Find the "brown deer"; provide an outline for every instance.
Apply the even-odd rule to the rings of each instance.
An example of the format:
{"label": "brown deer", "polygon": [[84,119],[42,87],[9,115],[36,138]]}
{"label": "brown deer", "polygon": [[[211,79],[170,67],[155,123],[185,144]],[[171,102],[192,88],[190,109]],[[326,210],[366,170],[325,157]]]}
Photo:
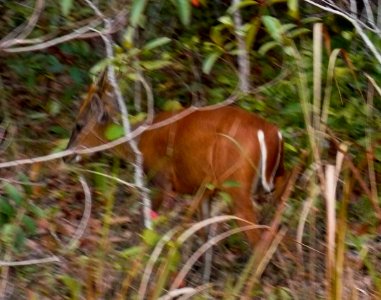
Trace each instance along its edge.
{"label": "brown deer", "polygon": [[[215,192],[220,191],[228,193],[232,200],[231,207],[236,216],[253,223],[257,222],[252,196],[257,187],[259,180],[265,190],[269,192],[275,188],[284,176],[283,157],[283,141],[280,132],[276,126],[253,114],[235,106],[225,106],[209,110],[196,110],[174,122],[168,120],[168,124],[162,127],[144,131],[137,141],[144,160],[144,169],[150,183],[160,191],[154,196],[153,203],[154,209],[158,209],[163,199],[170,194],[194,194],[200,191],[204,191],[201,198],[211,197]],[[96,84],[91,87],[86,98],[82,104],[67,149],[91,148],[108,142],[105,132],[109,126],[116,122],[120,114],[114,95],[113,90],[104,77]],[[123,159],[131,160],[133,155],[128,142],[111,149],[114,153]],[[179,112],[162,112],[155,116],[153,124],[170,118]],[[254,246],[259,236],[258,230],[246,231],[249,242]],[[239,226],[248,225],[244,222],[239,222]],[[214,186],[213,191],[205,187]],[[225,184],[232,181],[236,184]]]}

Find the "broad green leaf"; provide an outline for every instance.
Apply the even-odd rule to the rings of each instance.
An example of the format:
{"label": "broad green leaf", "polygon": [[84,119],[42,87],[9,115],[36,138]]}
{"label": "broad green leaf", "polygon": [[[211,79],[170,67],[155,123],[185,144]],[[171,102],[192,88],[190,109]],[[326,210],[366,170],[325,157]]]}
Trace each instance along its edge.
{"label": "broad green leaf", "polygon": [[7,215],[5,216],[10,217],[14,216],[15,213],[15,209],[11,206],[7,200],[1,197],[0,198],[0,214]]}
{"label": "broad green leaf", "polygon": [[294,38],[306,33],[309,33],[310,31],[309,29],[305,28],[298,28],[300,29],[296,29],[290,32],[288,35],[290,38]]}
{"label": "broad green leaf", "polygon": [[303,18],[301,21],[301,23],[306,24],[310,23],[314,23],[321,22],[321,18],[315,17],[306,17],[308,18]]}
{"label": "broad green leaf", "polygon": [[173,100],[167,100],[162,107],[163,110],[166,111],[175,111],[183,109],[183,107],[179,101]]}
{"label": "broad green leaf", "polygon": [[170,61],[166,60],[156,60],[152,61],[142,61],[140,62],[141,66],[147,70],[157,70],[168,66],[172,64]]}
{"label": "broad green leaf", "polygon": [[70,291],[71,295],[70,299],[71,299],[75,300],[80,299],[81,285],[80,281],[79,281],[75,278],[68,275],[63,275],[59,277],[60,279]]}
{"label": "broad green leaf", "polygon": [[138,114],[134,115],[129,115],[129,117],[128,118],[131,125],[135,125],[140,122],[142,122],[146,119],[147,115],[147,113],[143,112],[139,112]]}
{"label": "broad green leaf", "polygon": [[288,9],[288,13],[292,18],[297,19],[299,18],[299,7],[298,0],[289,0],[287,1]]}
{"label": "broad green leaf", "polygon": [[230,28],[234,27],[234,23],[231,17],[229,16],[223,16],[218,19],[220,23],[221,23],[225,25]]}
{"label": "broad green leaf", "polygon": [[37,206],[38,205],[33,204],[29,204],[28,209],[34,216],[38,218],[42,218],[45,217],[45,213],[44,210]]}
{"label": "broad green leaf", "polygon": [[26,215],[24,215],[22,219],[22,224],[23,224],[25,229],[26,229],[27,234],[34,234],[36,231],[36,222],[30,217]]}
{"label": "broad green leaf", "polygon": [[212,191],[217,187],[215,185],[211,183],[207,183],[205,186],[207,189]]}
{"label": "broad green leaf", "polygon": [[2,226],[0,233],[0,238],[4,243],[5,244],[9,246],[13,242],[18,230],[18,226],[17,226],[13,224],[4,224],[6,225]]}
{"label": "broad green leaf", "polygon": [[223,53],[219,52],[213,52],[215,53],[211,53],[205,60],[203,64],[203,65],[202,69],[205,74],[209,74],[212,68],[217,60],[221,55]]}
{"label": "broad green leaf", "polygon": [[147,3],[147,0],[134,0],[131,8],[130,23],[133,27],[136,27],[138,24],[142,15],[144,10]]}
{"label": "broad green leaf", "polygon": [[123,36],[123,40],[122,44],[125,49],[129,49],[133,47],[134,43],[133,44],[133,39],[135,32],[135,27],[129,25]]}
{"label": "broad green leaf", "polygon": [[281,34],[286,33],[292,29],[296,27],[296,25],[295,24],[287,23],[289,24],[285,24],[281,26]]}
{"label": "broad green leaf", "polygon": [[167,37],[159,37],[161,38],[157,38],[147,43],[143,48],[145,50],[151,50],[158,47],[162,46],[172,41],[171,40],[171,39]]}
{"label": "broad green leaf", "polygon": [[172,247],[171,248],[167,257],[169,268],[172,271],[176,271],[178,267],[181,262],[181,256],[178,247],[176,247],[170,243],[168,244]]}
{"label": "broad green leaf", "polygon": [[73,0],[61,0],[61,11],[64,16],[68,16],[72,8],[73,4]]}
{"label": "broad green leaf", "polygon": [[232,201],[231,195],[225,192],[221,192],[221,190],[218,194],[219,197],[226,203],[230,205]]}
{"label": "broad green leaf", "polygon": [[24,247],[26,239],[26,236],[24,231],[19,225],[16,229],[13,241],[14,241],[13,246],[16,248],[14,249],[20,250]]}
{"label": "broad green leaf", "polygon": [[263,56],[270,50],[276,47],[277,46],[279,46],[279,43],[275,41],[271,41],[269,42],[268,42],[264,44],[259,48],[258,53],[262,56]]}
{"label": "broad green leaf", "polygon": [[135,246],[133,247],[127,248],[127,249],[120,252],[120,256],[124,258],[136,257],[137,256],[142,255],[140,254],[144,253],[144,247],[140,246]]}
{"label": "broad green leaf", "polygon": [[227,188],[232,187],[239,187],[241,186],[240,182],[235,181],[231,180],[226,180],[228,181],[223,182],[223,185],[222,186]]}
{"label": "broad green leaf", "polygon": [[238,3],[231,6],[229,8],[227,11],[229,14],[233,14],[236,10],[249,6],[257,4],[257,2],[252,0],[247,0],[245,1],[239,1]]}
{"label": "broad green leaf", "polygon": [[124,129],[122,125],[116,124],[112,123],[114,124],[109,125],[106,130],[105,133],[106,138],[110,141],[116,140],[124,135]]}
{"label": "broad green leaf", "polygon": [[188,25],[190,24],[191,16],[191,5],[189,0],[176,0],[178,10],[179,18],[183,25]]}
{"label": "broad green leaf", "polygon": [[20,205],[24,199],[24,197],[22,193],[13,185],[12,185],[9,183],[5,183],[4,185],[4,189],[7,195],[8,196],[13,200],[14,200],[17,205]]}
{"label": "broad green leaf", "polygon": [[252,49],[252,47],[256,39],[256,37],[261,25],[261,21],[260,17],[255,17],[249,24],[245,39],[246,41],[246,45],[247,49]]}
{"label": "broad green leaf", "polygon": [[143,235],[142,236],[143,240],[146,244],[150,246],[154,246],[159,240],[160,239],[160,235],[155,231],[150,229],[147,229],[143,231]]}
{"label": "broad green leaf", "polygon": [[263,16],[262,19],[263,24],[264,24],[267,31],[275,41],[280,42],[281,42],[281,29],[282,25],[278,19],[271,16]]}
{"label": "broad green leaf", "polygon": [[212,41],[216,44],[220,46],[222,46],[225,39],[221,32],[225,27],[223,24],[219,24],[219,25],[212,27],[211,31],[210,32],[210,37]]}
{"label": "broad green leaf", "polygon": [[22,186],[23,189],[26,194],[28,195],[32,194],[32,186],[28,176],[27,175],[23,173],[19,173],[18,176],[19,180],[23,183]]}

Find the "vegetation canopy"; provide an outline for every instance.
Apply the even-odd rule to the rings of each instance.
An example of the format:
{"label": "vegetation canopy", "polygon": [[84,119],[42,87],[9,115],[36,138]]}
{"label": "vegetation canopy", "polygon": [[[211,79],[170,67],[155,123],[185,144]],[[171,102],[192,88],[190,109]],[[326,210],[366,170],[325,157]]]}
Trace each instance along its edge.
{"label": "vegetation canopy", "polygon": [[[381,299],[381,61],[381,1],[259,0],[120,0],[76,1],[14,0],[0,3],[0,299],[176,299],[180,297],[197,299]],[[230,209],[237,199],[229,190],[239,189],[241,183],[231,179],[221,183],[204,182],[203,188],[214,195],[208,216],[186,218],[187,209],[194,207],[199,191],[192,195],[168,195],[160,210],[153,210],[150,203],[158,191],[148,184],[153,174],[144,172],[142,158],[138,145],[139,137],[149,127],[159,111],[210,109],[234,105],[259,115],[280,128],[284,143],[284,163],[289,177],[277,202],[272,194],[260,193],[255,195],[258,223],[238,227]],[[113,101],[117,112],[103,133],[109,144],[66,151],[72,129],[79,132],[94,118],[75,119],[81,112],[81,103],[98,96],[102,88],[102,76],[107,76],[109,104]],[[110,149],[124,142],[130,145],[132,163],[113,156]],[[262,237],[252,250],[244,238],[245,232],[254,230]],[[79,163],[64,164],[62,160],[79,154],[83,157]],[[88,101],[89,111],[100,111],[95,101]],[[99,113],[98,123],[106,117]]]}

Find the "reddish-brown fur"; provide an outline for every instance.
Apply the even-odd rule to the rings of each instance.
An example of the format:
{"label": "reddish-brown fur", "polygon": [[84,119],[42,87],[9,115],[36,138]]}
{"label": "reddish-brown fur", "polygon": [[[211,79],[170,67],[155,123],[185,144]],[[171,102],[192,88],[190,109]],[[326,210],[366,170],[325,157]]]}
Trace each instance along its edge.
{"label": "reddish-brown fur", "polygon": [[[266,180],[271,183],[273,174],[275,181],[283,176],[283,143],[276,126],[253,114],[234,106],[226,106],[211,110],[198,110],[168,125],[152,130],[145,131],[138,140],[138,145],[144,159],[144,169],[150,182],[159,190],[154,202],[155,208],[159,207],[163,198],[170,193],[193,194],[202,190],[206,191],[201,198],[211,196],[212,192],[206,185],[215,187],[214,191],[222,191],[228,193],[232,200],[232,208],[236,216],[251,222],[257,222],[252,196],[260,174],[260,163],[262,156],[257,131],[262,130],[264,134],[267,152],[266,169]],[[91,147],[107,142],[104,134],[106,129],[118,116],[118,110],[109,88],[101,85],[98,90],[92,89],[88,97],[82,105],[77,120],[77,125],[73,132],[68,148],[85,147]],[[113,150],[122,158],[131,160],[131,151],[126,143]],[[251,244],[255,244],[259,236],[257,230],[247,231],[247,237]],[[164,112],[156,115],[154,123],[167,119],[177,113]],[[247,225],[243,221],[238,225]],[[236,184],[225,184],[232,181]]]}

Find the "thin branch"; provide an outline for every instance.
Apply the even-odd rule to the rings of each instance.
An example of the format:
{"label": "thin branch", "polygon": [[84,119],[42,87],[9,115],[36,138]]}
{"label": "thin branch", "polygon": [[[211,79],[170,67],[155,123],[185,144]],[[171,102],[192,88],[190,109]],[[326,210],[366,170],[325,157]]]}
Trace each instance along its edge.
{"label": "thin branch", "polygon": [[[90,24],[77,29],[74,31],[66,35],[35,45],[29,46],[10,48],[1,48],[0,46],[0,50],[10,53],[26,52],[40,50],[48,48],[71,40],[80,38],[83,34],[87,33],[93,30],[93,28],[100,24],[102,22],[99,20],[94,20],[94,21],[90,23]],[[18,41],[14,41],[17,42],[18,44]]]}
{"label": "thin branch", "polygon": [[[110,22],[110,27],[98,30],[93,30],[98,26],[104,21],[98,18],[91,20],[85,25],[76,29],[72,29],[70,33],[53,39],[54,34],[48,34],[44,36],[36,38],[30,39],[25,39],[15,38],[12,40],[5,40],[2,44],[0,41],[0,50],[9,53],[15,53],[41,50],[75,39],[85,39],[97,37],[101,34],[105,35],[114,33],[120,29],[126,14],[124,9],[113,18],[113,22]],[[12,48],[13,45],[29,45],[31,46],[16,47]]]}
{"label": "thin branch", "polygon": [[79,241],[83,235],[87,227],[88,222],[90,218],[91,212],[92,203],[91,194],[89,187],[84,177],[79,175],[79,179],[81,184],[83,188],[85,199],[85,205],[83,215],[79,225],[74,235],[69,243],[66,248],[66,249],[70,250],[76,247]]}
{"label": "thin branch", "polygon": [[53,263],[60,262],[60,258],[54,255],[46,258],[37,259],[33,259],[20,261],[0,261],[0,267],[6,267],[4,266],[10,267],[25,266],[32,265],[49,263]]}
{"label": "thin branch", "polygon": [[381,54],[377,49],[376,47],[366,34],[363,29],[360,25],[358,19],[350,16],[343,12],[332,8],[321,5],[311,0],[304,0],[307,2],[321,9],[332,13],[340,16],[348,20],[355,28],[357,32],[363,40],[368,48],[373,54],[379,63],[381,64]]}
{"label": "thin branch", "polygon": [[11,46],[15,43],[15,39],[22,39],[28,36],[33,30],[36,24],[45,5],[45,4],[44,0],[37,0],[36,3],[34,10],[31,16],[28,20],[28,21],[22,24],[12,31],[2,39],[0,41],[0,48],[6,48]]}

